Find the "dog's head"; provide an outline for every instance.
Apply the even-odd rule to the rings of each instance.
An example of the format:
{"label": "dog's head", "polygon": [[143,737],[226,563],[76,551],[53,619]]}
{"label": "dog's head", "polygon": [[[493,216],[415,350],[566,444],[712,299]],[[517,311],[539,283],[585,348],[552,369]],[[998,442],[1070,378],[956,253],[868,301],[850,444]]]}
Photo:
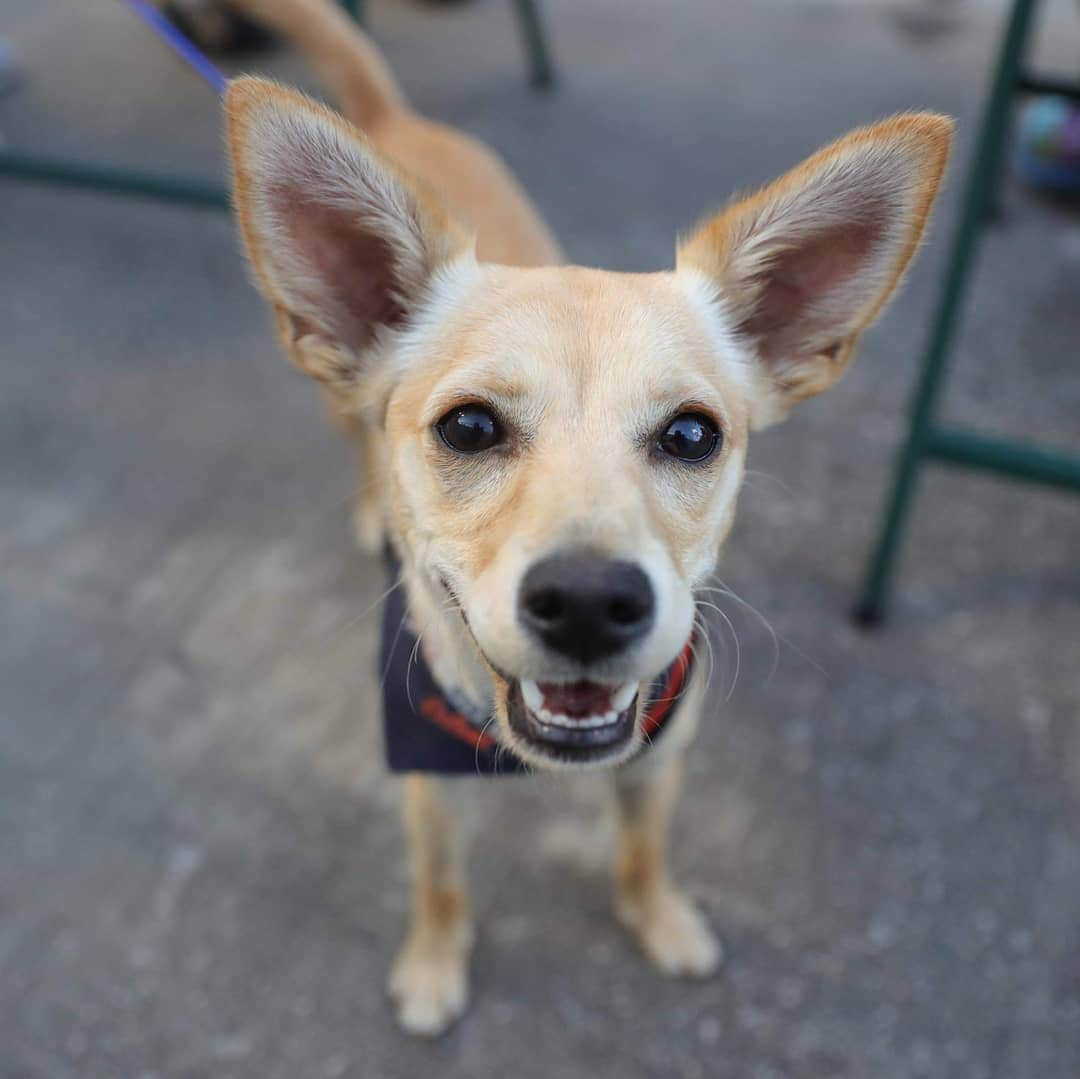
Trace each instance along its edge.
{"label": "dog's head", "polygon": [[230,92],[229,116],[239,218],[257,275],[292,360],[382,427],[388,452],[387,498],[394,536],[419,588],[463,618],[493,682],[502,739],[534,765],[614,763],[635,751],[640,735],[643,689],[683,651],[693,628],[695,589],[711,571],[732,522],[750,431],[782,418],[793,403],[825,390],[848,367],[856,341],[893,292],[918,244],[945,165],[952,126],[942,116],[909,114],[849,134],[765,189],[733,202],[680,243],[674,271],[633,276],[572,267],[521,269],[478,263],[469,233],[449,218],[435,196],[376,153],[362,135],[326,109],[270,84],[244,80]]}

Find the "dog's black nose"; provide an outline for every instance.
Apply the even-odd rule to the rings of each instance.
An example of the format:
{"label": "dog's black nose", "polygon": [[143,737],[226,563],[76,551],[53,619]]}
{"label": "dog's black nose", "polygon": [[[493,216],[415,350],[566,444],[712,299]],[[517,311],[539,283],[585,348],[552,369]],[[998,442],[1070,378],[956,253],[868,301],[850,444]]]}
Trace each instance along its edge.
{"label": "dog's black nose", "polygon": [[524,626],[553,650],[584,663],[589,663],[616,653],[642,638],[653,625],[655,601],[649,577],[632,562],[612,560],[590,552],[578,552],[554,556],[535,564],[525,575],[519,595],[519,618]]}

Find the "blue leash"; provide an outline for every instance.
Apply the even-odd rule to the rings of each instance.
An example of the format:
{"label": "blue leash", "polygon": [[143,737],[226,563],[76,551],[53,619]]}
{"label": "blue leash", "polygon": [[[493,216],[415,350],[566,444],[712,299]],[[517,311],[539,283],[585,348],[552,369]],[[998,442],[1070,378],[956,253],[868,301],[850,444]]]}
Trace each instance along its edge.
{"label": "blue leash", "polygon": [[227,79],[202,51],[155,8],[145,0],[124,0],[134,13],[178,56],[185,62],[220,96],[224,94],[227,84]]}

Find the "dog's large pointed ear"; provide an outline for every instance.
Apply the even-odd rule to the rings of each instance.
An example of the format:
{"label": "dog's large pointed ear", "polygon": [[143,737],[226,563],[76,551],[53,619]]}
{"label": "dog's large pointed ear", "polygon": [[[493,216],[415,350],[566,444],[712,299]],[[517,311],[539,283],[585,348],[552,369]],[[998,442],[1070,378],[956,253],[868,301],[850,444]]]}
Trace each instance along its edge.
{"label": "dog's large pointed ear", "polygon": [[719,303],[755,353],[760,377],[751,421],[760,428],[783,417],[793,403],[824,391],[846,369],[859,335],[877,316],[897,286],[918,245],[943,174],[951,141],[952,121],[936,114],[907,114],[852,132],[755,194],[733,201],[727,208],[702,224],[678,249],[678,266],[703,272],[710,280]]}
{"label": "dog's large pointed ear", "polygon": [[382,329],[402,326],[422,300],[430,279],[440,266],[471,249],[471,238],[448,218],[434,198],[376,153],[364,136],[332,112],[299,94],[264,80],[243,77],[230,83],[226,101],[228,143],[232,159],[235,205],[241,231],[260,287],[274,311],[287,353],[302,370],[335,389],[351,385],[361,373]]}

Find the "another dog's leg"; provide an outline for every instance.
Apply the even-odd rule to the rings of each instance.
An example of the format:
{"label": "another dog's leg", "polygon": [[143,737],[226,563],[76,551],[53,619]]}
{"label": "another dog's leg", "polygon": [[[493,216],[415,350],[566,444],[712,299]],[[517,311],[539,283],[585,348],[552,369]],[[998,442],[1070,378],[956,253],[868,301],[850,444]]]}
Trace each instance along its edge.
{"label": "another dog's leg", "polygon": [[467,965],[472,936],[464,878],[463,829],[462,814],[444,783],[426,776],[410,775],[405,780],[405,817],[412,871],[412,906],[410,930],[390,973],[389,990],[398,1005],[399,1020],[403,1028],[418,1035],[435,1036],[444,1031],[464,1010],[467,1000]]}
{"label": "another dog's leg", "polygon": [[721,958],[721,947],[698,909],[670,878],[667,857],[669,825],[681,779],[682,757],[676,757],[649,770],[634,769],[616,774],[615,785],[619,815],[619,846],[615,870],[616,913],[620,921],[632,931],[655,966],[666,975],[706,976],[716,970]]}

